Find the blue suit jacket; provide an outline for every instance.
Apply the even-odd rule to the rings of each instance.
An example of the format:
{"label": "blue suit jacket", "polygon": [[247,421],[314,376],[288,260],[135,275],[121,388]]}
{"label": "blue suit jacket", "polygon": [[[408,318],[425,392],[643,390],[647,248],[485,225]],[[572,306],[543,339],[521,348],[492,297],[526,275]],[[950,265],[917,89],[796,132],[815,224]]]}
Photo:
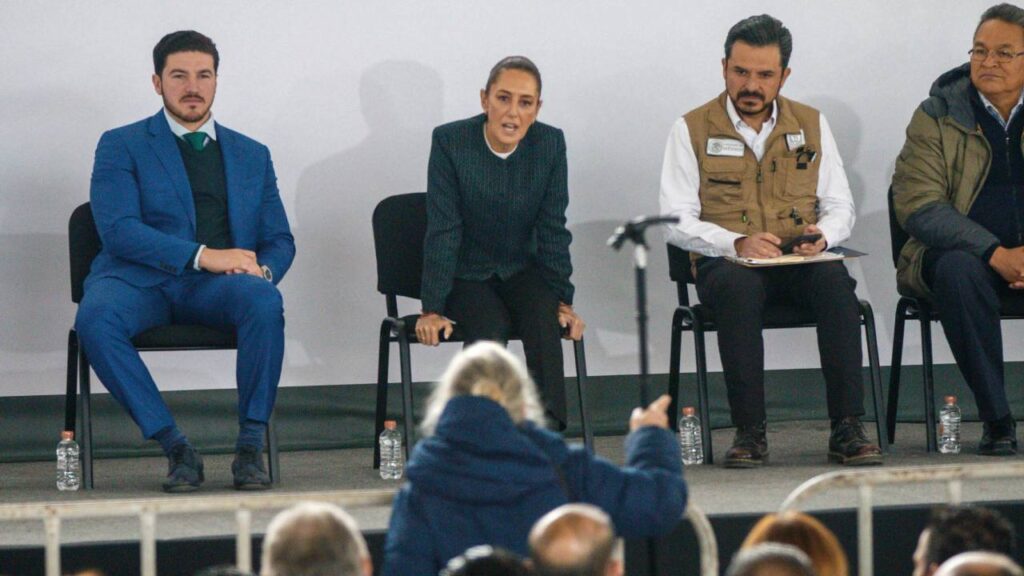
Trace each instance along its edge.
{"label": "blue suit jacket", "polygon": [[[103,133],[97,147],[90,189],[91,207],[103,247],[92,265],[86,284],[101,278],[114,277],[139,287],[153,286],[172,276],[178,276],[192,268],[191,259],[197,249],[195,204],[181,154],[162,110],[150,118]],[[216,131],[223,158],[227,189],[229,218],[233,247],[256,251],[258,261],[272,270],[275,284],[281,280],[293,261],[295,251],[294,242],[276,183],[276,176],[267,147],[217,123]]]}

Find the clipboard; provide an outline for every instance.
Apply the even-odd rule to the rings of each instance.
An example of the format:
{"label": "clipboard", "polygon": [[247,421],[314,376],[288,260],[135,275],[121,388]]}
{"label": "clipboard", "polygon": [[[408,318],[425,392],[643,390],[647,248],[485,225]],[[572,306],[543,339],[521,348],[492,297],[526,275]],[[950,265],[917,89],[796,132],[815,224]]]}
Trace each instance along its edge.
{"label": "clipboard", "polygon": [[725,256],[727,260],[746,267],[755,268],[795,265],[811,264],[823,262],[837,261],[865,256],[868,254],[845,247],[834,247],[813,256],[802,256],[794,254],[786,254],[773,258],[744,258],[736,256]]}

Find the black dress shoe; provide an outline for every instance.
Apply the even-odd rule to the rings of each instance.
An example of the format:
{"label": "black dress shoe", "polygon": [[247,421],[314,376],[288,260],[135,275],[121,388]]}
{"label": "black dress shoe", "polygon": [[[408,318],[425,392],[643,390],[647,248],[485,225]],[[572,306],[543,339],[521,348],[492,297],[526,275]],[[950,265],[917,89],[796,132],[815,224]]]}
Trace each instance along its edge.
{"label": "black dress shoe", "polygon": [[852,416],[832,421],[832,430],[829,440],[828,461],[850,466],[882,465],[882,454],[880,448],[869,441],[863,425],[856,416]]}
{"label": "black dress shoe", "polygon": [[767,462],[769,453],[766,436],[766,426],[764,422],[753,426],[739,426],[736,431],[733,444],[726,453],[724,465],[727,468],[756,468]]}
{"label": "black dress shoe", "polygon": [[987,421],[983,423],[983,433],[978,450],[978,455],[991,456],[1011,456],[1017,454],[1016,423],[1011,415],[995,421]]}
{"label": "black dress shoe", "polygon": [[236,451],[236,456],[231,467],[233,475],[233,485],[236,490],[250,491],[270,489],[272,483],[263,462],[262,452],[253,446],[241,446]]}
{"label": "black dress shoe", "polygon": [[162,485],[164,491],[171,493],[181,493],[197,491],[204,480],[203,465],[202,459],[196,450],[191,445],[185,444],[180,444],[172,448],[169,458],[169,471],[166,479]]}

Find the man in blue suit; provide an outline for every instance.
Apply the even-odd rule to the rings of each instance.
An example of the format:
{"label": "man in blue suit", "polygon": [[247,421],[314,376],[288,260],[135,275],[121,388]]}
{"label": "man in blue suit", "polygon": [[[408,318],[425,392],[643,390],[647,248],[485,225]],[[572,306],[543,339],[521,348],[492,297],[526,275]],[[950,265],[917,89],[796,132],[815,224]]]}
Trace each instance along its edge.
{"label": "man in blue suit", "polygon": [[162,488],[169,492],[195,491],[203,480],[203,460],[176,424],[130,338],[153,327],[175,323],[202,324],[236,332],[238,341],[237,368],[239,434],[232,468],[235,489],[268,489],[271,483],[262,458],[263,439],[276,396],[284,350],[284,322],[282,297],[276,286],[291,265],[295,249],[267,147],[213,121],[211,110],[216,90],[219,55],[212,39],[191,30],[169,33],[154,47],[154,87],[165,107],[153,117],[104,133],[97,147],[90,191],[92,210],[103,247],[92,265],[76,320],[76,329],[97,376],[137,423],[145,437],[157,440],[169,459],[169,472]]}

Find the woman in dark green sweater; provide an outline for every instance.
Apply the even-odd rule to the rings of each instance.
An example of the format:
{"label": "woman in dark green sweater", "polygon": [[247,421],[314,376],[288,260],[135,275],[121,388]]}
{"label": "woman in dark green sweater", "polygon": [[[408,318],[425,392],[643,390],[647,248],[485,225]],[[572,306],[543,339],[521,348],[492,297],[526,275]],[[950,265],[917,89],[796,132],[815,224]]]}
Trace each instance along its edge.
{"label": "woman in dark green sweater", "polygon": [[564,429],[567,415],[560,336],[580,340],[586,323],[572,309],[573,292],[569,247],[571,236],[564,223],[568,200],[565,140],[561,130],[535,121],[541,105],[541,77],[535,64],[523,56],[510,56],[495,65],[481,94],[482,115],[440,126],[434,130],[428,172],[427,212],[428,216],[421,295],[423,310],[415,328],[419,342],[433,346],[450,337],[455,323],[467,343],[479,340],[506,342],[513,333],[522,339],[527,365],[540,390],[549,417],[557,428]]}

